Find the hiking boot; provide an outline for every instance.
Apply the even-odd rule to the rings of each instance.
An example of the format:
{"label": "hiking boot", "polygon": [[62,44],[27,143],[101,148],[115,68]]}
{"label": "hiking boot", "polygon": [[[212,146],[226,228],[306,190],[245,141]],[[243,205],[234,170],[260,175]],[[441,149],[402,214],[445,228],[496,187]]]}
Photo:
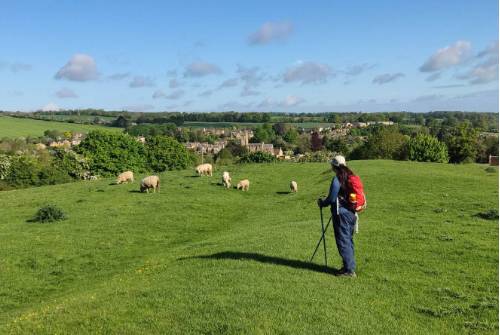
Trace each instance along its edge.
{"label": "hiking boot", "polygon": [[343,277],[348,277],[353,278],[357,277],[356,273],[353,271],[351,272],[347,271],[343,270],[345,271],[338,272],[336,275],[336,276]]}

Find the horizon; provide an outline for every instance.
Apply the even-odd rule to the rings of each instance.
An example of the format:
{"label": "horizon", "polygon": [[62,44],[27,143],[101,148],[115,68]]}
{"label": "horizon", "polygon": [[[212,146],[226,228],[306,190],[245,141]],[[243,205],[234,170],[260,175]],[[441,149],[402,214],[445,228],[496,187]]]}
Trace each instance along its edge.
{"label": "horizon", "polygon": [[457,1],[407,3],[384,1],[376,4],[366,1],[356,5],[321,1],[310,7],[306,3],[277,1],[270,4],[259,1],[248,4],[223,1],[213,4],[193,1],[167,4],[157,1],[149,1],[138,4],[128,2],[117,5],[92,1],[84,3],[20,1],[4,5],[0,18],[0,27],[5,33],[0,38],[5,50],[0,58],[0,110],[29,112],[56,109],[96,109],[136,112],[221,112],[225,111],[281,113],[372,112],[412,112],[453,111],[498,113],[498,1],[477,2]]}

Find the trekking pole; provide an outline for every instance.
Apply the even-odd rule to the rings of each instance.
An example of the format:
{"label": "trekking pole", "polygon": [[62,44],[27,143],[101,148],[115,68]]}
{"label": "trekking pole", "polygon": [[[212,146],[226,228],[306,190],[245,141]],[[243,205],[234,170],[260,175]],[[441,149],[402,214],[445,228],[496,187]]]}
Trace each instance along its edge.
{"label": "trekking pole", "polygon": [[[309,261],[310,263],[313,260],[317,252],[322,241],[323,240],[325,239],[325,234],[323,233],[318,242],[316,246],[312,256]],[[325,228],[324,227],[324,232],[326,232],[327,231],[332,219],[331,216],[330,218]]]}

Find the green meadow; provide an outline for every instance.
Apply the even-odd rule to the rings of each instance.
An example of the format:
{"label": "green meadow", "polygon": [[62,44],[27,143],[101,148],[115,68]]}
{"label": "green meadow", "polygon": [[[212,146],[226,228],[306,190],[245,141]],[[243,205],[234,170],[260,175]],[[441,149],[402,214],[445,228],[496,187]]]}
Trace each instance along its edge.
{"label": "green meadow", "polygon": [[25,118],[19,118],[3,116],[0,116],[0,138],[7,137],[13,138],[17,137],[38,136],[42,136],[45,130],[54,130],[78,132],[86,133],[92,130],[103,129],[113,131],[122,131],[122,129],[102,126],[62,122],[38,120]]}
{"label": "green meadow", "polygon": [[[487,172],[482,164],[459,165],[386,161],[351,161],[351,167],[364,180],[369,209],[360,215],[360,229],[355,238],[358,278],[336,278],[331,272],[341,264],[330,229],[327,238],[329,268],[324,268],[322,252],[312,262],[308,262],[321,231],[316,199],[327,192],[332,175],[326,163],[284,163],[217,167],[214,177],[196,177],[193,170],[161,173],[161,192],[148,194],[138,193],[140,176],[132,184],[116,185],[109,179],[0,192],[0,333],[7,334],[498,334],[498,219],[486,220],[477,214],[498,209],[498,171]],[[68,216],[67,220],[46,224],[29,222],[38,208],[49,203],[58,205]],[[222,171],[228,169],[234,182],[247,177],[251,183],[249,193],[219,186]],[[292,179],[298,182],[299,192],[291,195],[287,186]]]}

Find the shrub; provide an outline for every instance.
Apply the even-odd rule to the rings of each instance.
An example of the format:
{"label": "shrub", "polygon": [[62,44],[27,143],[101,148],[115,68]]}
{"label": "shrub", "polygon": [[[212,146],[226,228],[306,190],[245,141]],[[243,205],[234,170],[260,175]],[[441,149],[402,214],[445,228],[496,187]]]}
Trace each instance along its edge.
{"label": "shrub", "polygon": [[465,122],[451,129],[443,135],[446,144],[448,148],[449,157],[451,163],[470,163],[475,161],[477,155],[478,137],[476,130],[475,131],[469,123]]}
{"label": "shrub", "polygon": [[155,136],[147,139],[145,147],[146,148],[147,164],[148,169],[156,172],[160,172],[168,170],[175,170],[184,169],[193,164],[193,160],[192,157],[184,146],[174,139],[170,137],[160,136]]}
{"label": "shrub", "polygon": [[317,151],[315,152],[310,152],[306,153],[301,157],[297,160],[300,162],[330,162],[333,158],[334,154],[332,152],[324,151]]}
{"label": "shrub", "polygon": [[83,179],[86,173],[89,169],[89,165],[87,161],[83,156],[78,154],[71,150],[67,151],[63,149],[54,149],[54,163],[60,170],[65,172],[68,175],[76,179]]}
{"label": "shrub", "polygon": [[84,155],[88,162],[90,171],[95,175],[108,176],[117,174],[127,170],[131,170],[137,172],[144,172],[146,165],[145,147],[133,137],[126,134],[118,134],[102,131],[91,131],[87,136],[75,149],[76,152]]}
{"label": "shrub", "polygon": [[487,211],[478,213],[474,216],[476,216],[486,220],[497,220],[499,217],[499,213],[497,209],[492,209]]}
{"label": "shrub", "polygon": [[44,223],[53,222],[62,220],[66,219],[66,216],[61,209],[54,205],[48,205],[44,206],[39,209],[36,214],[32,221]]}
{"label": "shrub", "polygon": [[258,151],[257,152],[253,152],[245,155],[240,158],[239,162],[242,163],[268,163],[275,162],[276,158],[271,154],[266,152]]}
{"label": "shrub", "polygon": [[399,132],[397,127],[385,127],[381,128],[377,128],[373,134],[369,136],[367,142],[353,150],[350,156],[354,159],[406,159],[406,152],[408,137],[400,133]]}
{"label": "shrub", "polygon": [[446,145],[438,140],[436,137],[430,135],[420,134],[415,137],[410,139],[408,146],[408,156],[409,160],[424,162],[433,162],[448,163],[448,153]]}
{"label": "shrub", "polygon": [[217,163],[220,164],[226,165],[232,163],[233,161],[233,156],[231,152],[232,151],[227,148],[225,148],[220,151],[219,151],[215,157]]}
{"label": "shrub", "polygon": [[497,168],[493,167],[494,166],[490,166],[488,167],[484,170],[488,173],[495,173],[497,172]]}
{"label": "shrub", "polygon": [[11,160],[9,156],[2,154],[0,154],[0,180],[1,180],[5,179],[8,174],[9,174],[11,165]]}
{"label": "shrub", "polygon": [[30,156],[23,155],[21,156],[13,156],[11,161],[10,170],[5,179],[10,185],[17,187],[23,187],[31,185],[38,185],[39,179],[40,166],[36,159]]}

